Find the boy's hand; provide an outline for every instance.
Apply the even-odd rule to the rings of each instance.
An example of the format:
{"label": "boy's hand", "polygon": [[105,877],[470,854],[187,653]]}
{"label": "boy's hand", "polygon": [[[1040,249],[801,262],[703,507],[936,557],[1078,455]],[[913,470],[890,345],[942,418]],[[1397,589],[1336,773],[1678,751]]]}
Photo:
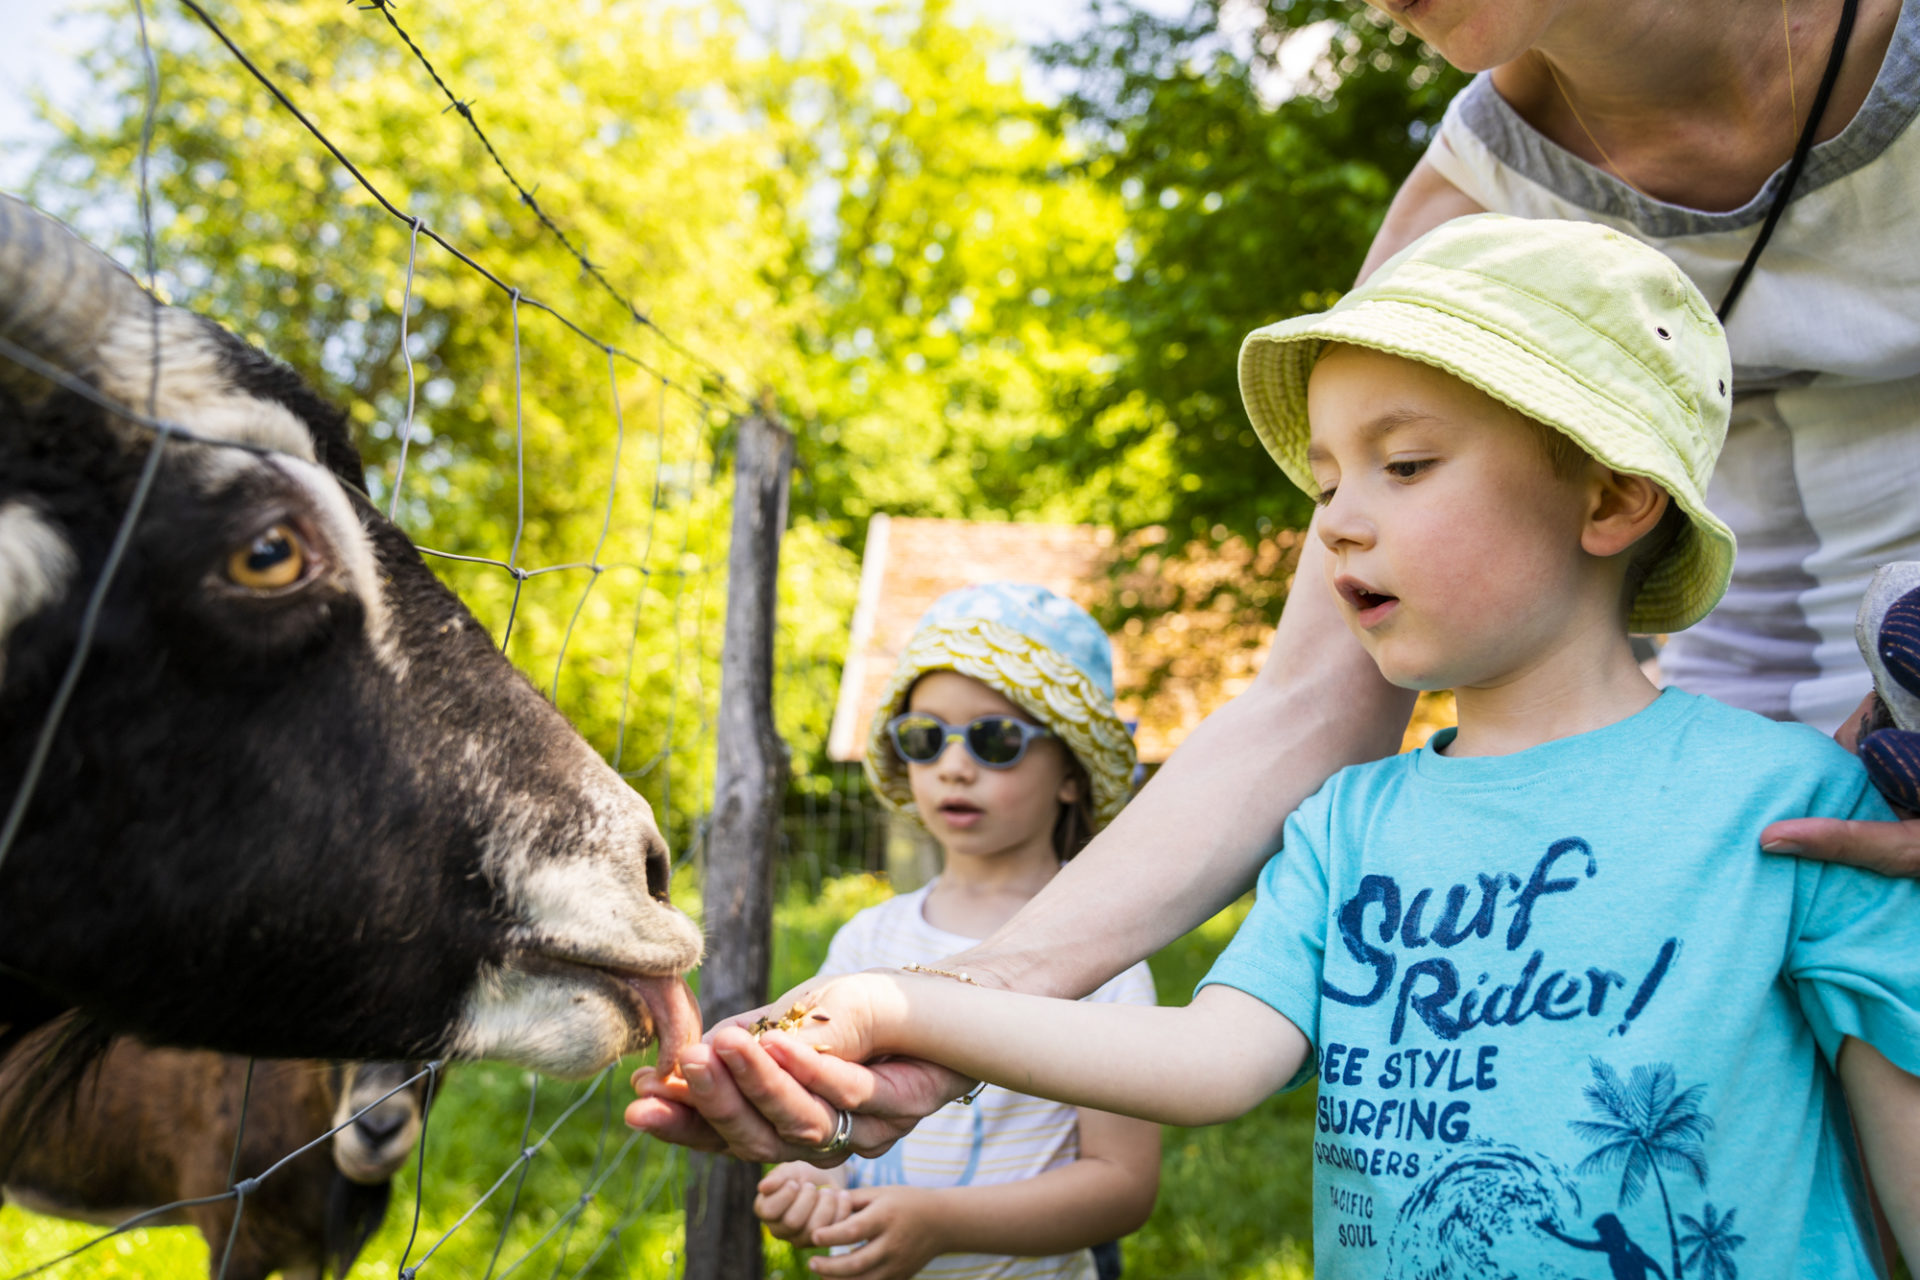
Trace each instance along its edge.
{"label": "boy's hand", "polygon": [[843,1219],[852,1211],[845,1189],[825,1179],[817,1169],[800,1161],[778,1165],[758,1183],[754,1211],[776,1238],[804,1246],[815,1245],[814,1232]]}
{"label": "boy's hand", "polygon": [[1870,695],[1835,735],[1837,741],[1860,756],[1877,789],[1907,820],[1889,823],[1808,818],[1773,823],[1762,834],[1762,848],[1767,852],[1799,855],[1842,862],[1895,876],[1920,878],[1920,807],[1920,721],[1915,718],[1920,702],[1920,587],[1895,599],[1880,618],[1874,648],[1886,678],[1881,690],[1901,705],[1899,718],[1911,727],[1901,729],[1878,695]]}
{"label": "boy's hand", "polygon": [[852,1212],[814,1233],[813,1243],[823,1247],[862,1243],[849,1253],[812,1259],[809,1264],[815,1275],[862,1280],[908,1280],[947,1249],[942,1240],[936,1195],[926,1189],[898,1186],[857,1189],[846,1193]]}

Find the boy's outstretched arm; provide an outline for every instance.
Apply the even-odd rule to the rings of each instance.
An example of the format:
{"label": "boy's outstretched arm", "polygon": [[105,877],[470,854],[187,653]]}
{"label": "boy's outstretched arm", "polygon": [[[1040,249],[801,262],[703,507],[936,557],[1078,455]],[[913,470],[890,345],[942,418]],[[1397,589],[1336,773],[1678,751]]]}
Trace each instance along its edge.
{"label": "boy's outstretched arm", "polygon": [[1264,1003],[1237,989],[1207,985],[1187,1007],[1163,1007],[1081,1002],[996,991],[944,978],[906,974],[863,973],[836,979],[816,992],[808,1021],[792,1038],[834,1055],[862,1059],[884,1054],[907,1054],[1019,1092],[1162,1123],[1196,1125],[1220,1122],[1244,1113],[1292,1079],[1306,1061],[1311,1046],[1293,1023]]}
{"label": "boy's outstretched arm", "polygon": [[1838,1072],[1848,1100],[1872,1186],[1910,1269],[1920,1262],[1920,1079],[1895,1065],[1866,1042],[1848,1036],[1838,1056]]}

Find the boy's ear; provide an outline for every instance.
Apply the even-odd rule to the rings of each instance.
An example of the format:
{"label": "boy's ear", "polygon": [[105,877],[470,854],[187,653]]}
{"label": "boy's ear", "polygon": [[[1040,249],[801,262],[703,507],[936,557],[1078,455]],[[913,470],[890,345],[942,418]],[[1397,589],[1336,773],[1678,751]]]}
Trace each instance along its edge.
{"label": "boy's ear", "polygon": [[1582,546],[1589,554],[1604,558],[1623,553],[1657,526],[1671,499],[1662,487],[1645,477],[1596,466],[1590,494],[1589,514],[1582,535]]}
{"label": "boy's ear", "polygon": [[1074,773],[1070,772],[1062,781],[1057,797],[1059,803],[1069,805],[1076,803],[1081,799],[1079,779]]}

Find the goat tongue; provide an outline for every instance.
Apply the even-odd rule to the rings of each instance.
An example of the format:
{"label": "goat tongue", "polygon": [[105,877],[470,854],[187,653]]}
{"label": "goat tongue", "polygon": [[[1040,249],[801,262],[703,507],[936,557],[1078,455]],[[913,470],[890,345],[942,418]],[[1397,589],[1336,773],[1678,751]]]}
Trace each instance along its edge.
{"label": "goat tongue", "polygon": [[672,1070],[682,1049],[699,1041],[702,1027],[700,1010],[688,984],[680,977],[667,975],[645,977],[633,976],[627,979],[643,1002],[652,1021],[655,1038],[659,1046],[658,1069],[663,1076]]}

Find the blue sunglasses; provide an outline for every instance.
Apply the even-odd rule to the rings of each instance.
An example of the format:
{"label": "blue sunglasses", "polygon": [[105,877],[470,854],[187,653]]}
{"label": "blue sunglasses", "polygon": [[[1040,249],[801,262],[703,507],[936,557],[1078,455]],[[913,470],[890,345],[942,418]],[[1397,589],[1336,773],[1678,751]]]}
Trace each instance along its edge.
{"label": "blue sunglasses", "polygon": [[895,749],[903,760],[917,764],[930,764],[938,760],[948,743],[958,739],[975,762],[988,769],[1007,769],[1019,764],[1032,740],[1054,736],[1050,730],[1007,715],[981,716],[964,725],[951,725],[925,712],[908,712],[893,717],[887,725]]}

